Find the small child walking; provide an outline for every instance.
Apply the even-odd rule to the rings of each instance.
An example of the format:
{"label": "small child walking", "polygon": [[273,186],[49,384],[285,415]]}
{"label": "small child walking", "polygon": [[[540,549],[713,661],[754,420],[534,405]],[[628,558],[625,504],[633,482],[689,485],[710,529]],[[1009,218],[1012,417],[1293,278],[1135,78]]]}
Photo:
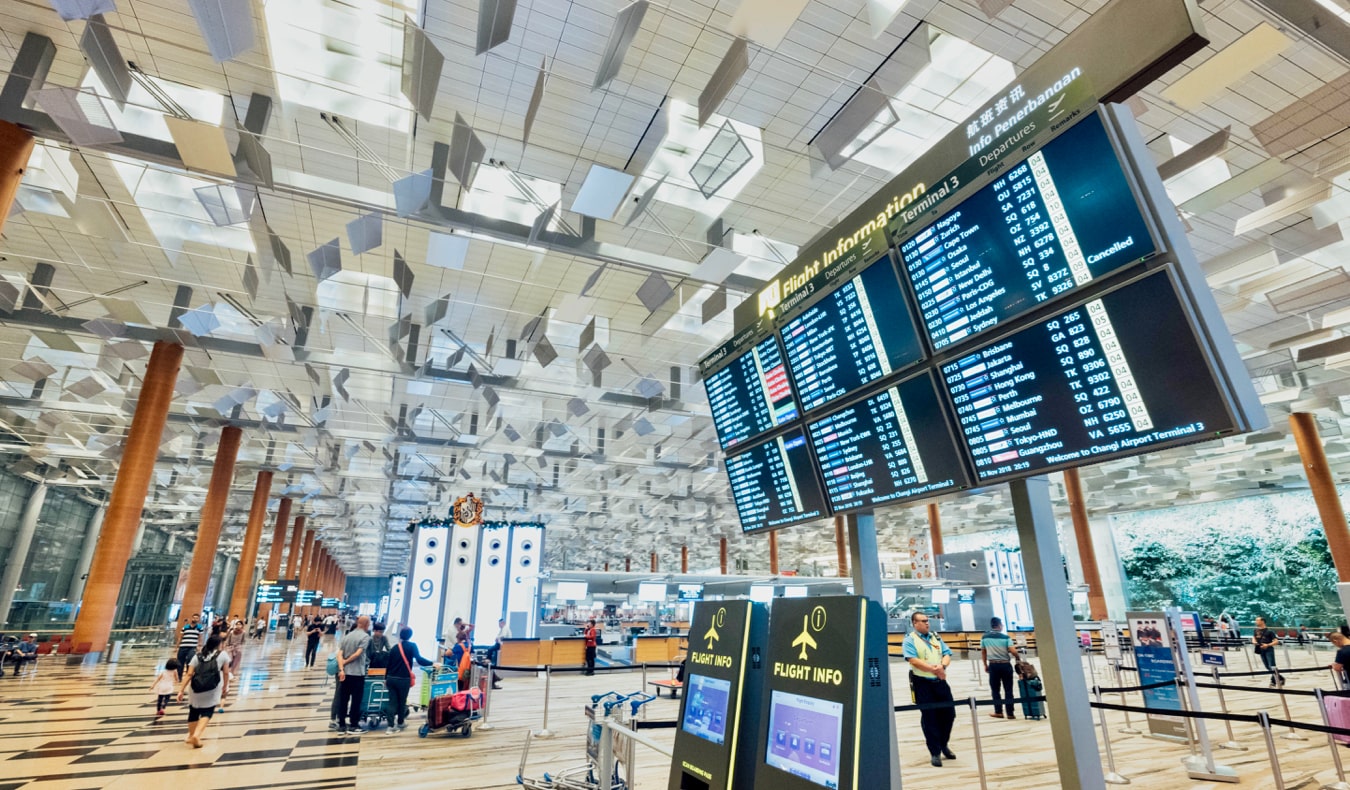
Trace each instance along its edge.
{"label": "small child walking", "polygon": [[167,705],[174,691],[180,665],[175,657],[170,657],[165,663],[164,668],[160,671],[152,685],[150,690],[157,695],[157,717],[165,715]]}

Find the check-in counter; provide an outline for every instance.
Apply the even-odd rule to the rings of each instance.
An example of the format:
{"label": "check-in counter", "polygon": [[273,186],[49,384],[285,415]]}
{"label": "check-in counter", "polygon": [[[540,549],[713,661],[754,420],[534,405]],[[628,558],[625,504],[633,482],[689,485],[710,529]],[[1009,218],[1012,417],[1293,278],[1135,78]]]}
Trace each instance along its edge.
{"label": "check-in counter", "polygon": [[647,636],[637,636],[634,641],[634,663],[641,664],[668,663],[672,662],[680,649],[681,636]]}
{"label": "check-in counter", "polygon": [[523,667],[541,666],[544,662],[540,660],[540,649],[545,640],[531,639],[518,639],[513,638],[502,640],[497,662],[500,666]]}
{"label": "check-in counter", "polygon": [[[542,662],[556,666],[581,665],[585,663],[585,639],[581,637],[571,637],[567,638],[557,638],[550,640],[546,643],[540,643],[549,645],[549,656],[547,661]],[[541,657],[544,652],[541,648]]]}

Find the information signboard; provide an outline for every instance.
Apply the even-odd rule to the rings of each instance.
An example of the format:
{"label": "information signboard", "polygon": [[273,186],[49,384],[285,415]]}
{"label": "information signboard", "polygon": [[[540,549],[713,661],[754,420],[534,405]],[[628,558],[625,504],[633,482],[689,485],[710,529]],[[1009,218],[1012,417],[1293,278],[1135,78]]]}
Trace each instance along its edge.
{"label": "information signboard", "polygon": [[943,366],[941,372],[980,483],[1139,453],[1164,446],[1208,440],[1235,431],[1237,427],[1167,270],[1160,270],[1003,338]]}
{"label": "information signboard", "polygon": [[261,580],[256,589],[256,603],[294,603],[299,589],[299,580],[293,579],[289,580]]}
{"label": "information signboard", "polygon": [[827,513],[823,494],[815,474],[806,439],[800,429],[793,429],[725,460],[732,496],[738,511],[743,531],[750,532],[801,523],[824,517]]}
{"label": "information signboard", "polygon": [[855,391],[872,381],[892,375],[922,360],[924,352],[888,253],[825,295],[783,326],[781,332],[787,360],[803,411],[809,411]]}
{"label": "information signboard", "polygon": [[756,344],[748,351],[705,379],[705,386],[715,426],[723,449],[729,449],[797,418],[799,412],[782,353],[775,336],[769,336]]}
{"label": "information signboard", "polygon": [[298,590],[297,593],[295,603],[298,606],[310,606],[314,605],[321,599],[322,591],[314,590]]}
{"label": "information signboard", "polygon": [[969,487],[969,479],[929,371],[921,374],[808,424],[808,431],[832,512],[838,513],[852,509],[902,501]]}
{"label": "information signboard", "polygon": [[935,350],[959,343],[1109,272],[1148,257],[1157,251],[1148,223],[1099,116],[1094,113],[1068,129],[994,181],[974,192],[956,207],[902,244],[901,253],[917,299],[923,324]]}

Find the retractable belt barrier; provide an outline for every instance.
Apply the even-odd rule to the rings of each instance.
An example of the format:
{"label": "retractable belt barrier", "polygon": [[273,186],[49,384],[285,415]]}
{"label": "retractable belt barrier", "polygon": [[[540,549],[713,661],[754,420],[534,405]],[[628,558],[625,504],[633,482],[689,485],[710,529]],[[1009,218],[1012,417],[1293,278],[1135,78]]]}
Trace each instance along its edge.
{"label": "retractable belt barrier", "polygon": [[[491,665],[491,669],[517,672],[540,672],[549,671],[553,673],[580,672],[588,671],[587,667],[570,665],[561,667],[553,665],[519,666]],[[606,672],[633,671],[640,671],[645,668],[650,669],[674,669],[683,665],[679,663],[649,663],[645,664],[598,666],[591,670],[597,673]]]}

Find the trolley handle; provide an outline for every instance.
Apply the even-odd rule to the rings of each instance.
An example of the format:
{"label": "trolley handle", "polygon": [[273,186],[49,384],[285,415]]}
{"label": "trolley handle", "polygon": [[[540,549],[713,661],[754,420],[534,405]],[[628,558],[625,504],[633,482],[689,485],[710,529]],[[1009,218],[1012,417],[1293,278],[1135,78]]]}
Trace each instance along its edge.
{"label": "trolley handle", "polygon": [[592,704],[599,704],[603,701],[611,698],[615,698],[622,700],[624,696],[615,691],[610,691],[601,694],[593,695],[591,697]]}
{"label": "trolley handle", "polygon": [[638,692],[629,696],[626,700],[631,705],[631,710],[630,715],[636,717],[640,707],[656,699],[656,696],[649,693]]}

